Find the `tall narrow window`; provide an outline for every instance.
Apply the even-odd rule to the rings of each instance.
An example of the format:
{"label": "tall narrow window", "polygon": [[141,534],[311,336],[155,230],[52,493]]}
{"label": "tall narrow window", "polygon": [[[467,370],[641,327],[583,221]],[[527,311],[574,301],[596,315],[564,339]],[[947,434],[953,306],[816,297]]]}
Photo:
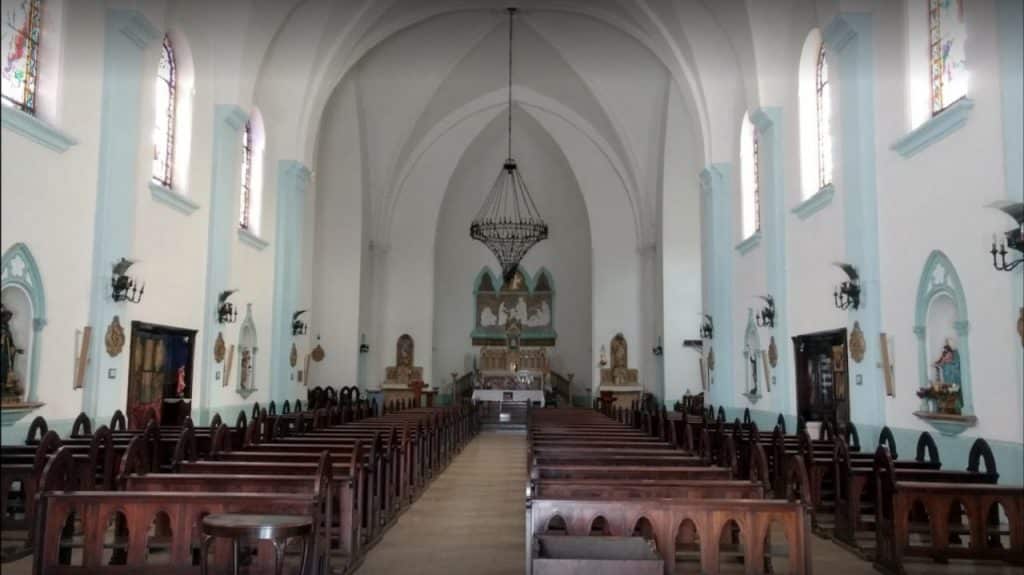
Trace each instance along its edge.
{"label": "tall narrow window", "polygon": [[964,18],[963,0],[929,0],[928,17],[929,30],[931,93],[931,109],[933,116],[967,95],[967,75],[965,51],[966,29]]}
{"label": "tall narrow window", "polygon": [[243,134],[242,159],[241,170],[241,186],[239,227],[249,231],[251,224],[252,190],[252,168],[254,147],[253,142],[252,120],[246,122]]}
{"label": "tall narrow window", "polygon": [[821,189],[833,182],[832,140],[830,117],[832,112],[828,66],[824,44],[821,44],[818,53],[816,67],[816,103],[818,170],[818,188]]}
{"label": "tall narrow window", "polygon": [[154,86],[155,122],[152,135],[153,143],[153,154],[152,177],[153,181],[168,188],[172,187],[173,177],[177,104],[176,100],[177,76],[175,55],[169,37],[164,36],[160,60]]}
{"label": "tall narrow window", "polygon": [[34,115],[36,108],[36,96],[38,75],[39,45],[41,30],[41,0],[16,0],[3,2],[2,43],[2,88],[0,92],[3,104],[15,107]]}
{"label": "tall narrow window", "polygon": [[741,159],[741,177],[742,221],[743,237],[748,238],[760,230],[760,198],[758,166],[758,140],[757,131],[746,113],[742,121],[740,147]]}

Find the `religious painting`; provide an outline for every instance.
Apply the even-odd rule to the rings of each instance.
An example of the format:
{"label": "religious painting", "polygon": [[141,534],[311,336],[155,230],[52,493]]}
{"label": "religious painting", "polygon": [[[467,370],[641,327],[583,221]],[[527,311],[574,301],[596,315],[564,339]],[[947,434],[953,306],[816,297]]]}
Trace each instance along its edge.
{"label": "religious painting", "polygon": [[106,351],[110,357],[115,357],[120,354],[125,342],[125,337],[123,329],[119,321],[119,316],[115,315],[107,329],[105,340]]}
{"label": "religious painting", "polygon": [[473,345],[481,346],[507,345],[509,337],[508,330],[514,326],[518,331],[519,343],[523,346],[554,346],[556,334],[553,328],[553,281],[548,270],[541,269],[533,279],[521,268],[506,282],[500,282],[500,275],[494,275],[486,265],[476,279],[475,286],[474,328],[471,334]]}

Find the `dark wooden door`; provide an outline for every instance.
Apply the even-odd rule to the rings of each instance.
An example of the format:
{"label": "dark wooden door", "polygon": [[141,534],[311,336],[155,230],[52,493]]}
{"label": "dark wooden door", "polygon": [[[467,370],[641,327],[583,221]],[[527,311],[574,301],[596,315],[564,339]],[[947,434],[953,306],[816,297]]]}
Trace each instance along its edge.
{"label": "dark wooden door", "polygon": [[844,329],[797,336],[793,338],[797,372],[796,376],[798,413],[807,421],[821,421],[828,420],[839,424],[849,422],[850,412],[847,336]]}
{"label": "dark wooden door", "polygon": [[153,408],[160,423],[167,425],[179,425],[191,412],[193,365],[196,330],[159,325],[135,321],[132,325],[126,414],[128,418],[129,427],[137,428],[145,424],[146,411]]}

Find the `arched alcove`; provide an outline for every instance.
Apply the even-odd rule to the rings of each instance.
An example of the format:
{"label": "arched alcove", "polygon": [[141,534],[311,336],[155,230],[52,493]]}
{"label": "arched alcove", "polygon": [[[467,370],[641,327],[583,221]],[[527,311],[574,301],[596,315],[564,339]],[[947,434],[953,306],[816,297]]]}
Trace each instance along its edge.
{"label": "arched alcove", "polygon": [[[549,226],[549,238],[533,247],[521,262],[520,271],[528,297],[548,302],[546,308],[528,318],[544,316],[551,320],[539,328],[524,321],[522,345],[531,345],[531,337],[545,335],[555,344],[546,348],[551,369],[563,375],[572,371],[581,380],[589,373],[591,329],[591,247],[589,214],[573,170],[558,144],[538,121],[518,107],[514,110],[512,151],[538,209]],[[493,118],[468,145],[450,177],[437,221],[434,262],[433,381],[450,381],[450,373],[470,371],[480,349],[471,344],[492,332],[502,331],[497,313],[490,327],[483,326],[478,316],[477,301],[483,292],[493,292],[496,299],[502,288],[500,268],[494,255],[481,243],[469,238],[468,225],[481,206],[507,154],[507,123],[503,113]],[[559,303],[553,301],[557,284]],[[575,395],[585,395],[582,386]]]}
{"label": "arched alcove", "polygon": [[24,243],[17,243],[10,247],[2,256],[2,275],[0,275],[0,295],[5,311],[12,314],[9,323],[14,347],[23,351],[14,355],[14,372],[20,379],[22,388],[19,403],[35,403],[38,397],[38,368],[40,353],[40,344],[39,332],[46,326],[46,298],[40,271],[29,248]]}
{"label": "arched alcove", "polygon": [[246,398],[257,390],[255,376],[256,355],[258,351],[258,341],[256,328],[252,313],[252,304],[248,303],[246,309],[246,313],[240,328],[238,342],[238,377],[236,390],[239,395]]}
{"label": "arched alcove", "polygon": [[[942,251],[935,250],[928,257],[921,273],[916,297],[914,331],[917,341],[919,386],[923,388],[931,386],[932,381],[936,379],[936,359],[946,352],[944,347],[948,344],[952,352],[948,357],[949,367],[938,366],[943,379],[950,378],[953,373],[958,372],[962,415],[969,417],[974,414],[972,397],[970,359],[968,340],[969,330],[968,313],[965,294],[954,265]],[[945,434],[956,434],[963,430],[964,425],[954,426],[943,424],[938,428]]]}

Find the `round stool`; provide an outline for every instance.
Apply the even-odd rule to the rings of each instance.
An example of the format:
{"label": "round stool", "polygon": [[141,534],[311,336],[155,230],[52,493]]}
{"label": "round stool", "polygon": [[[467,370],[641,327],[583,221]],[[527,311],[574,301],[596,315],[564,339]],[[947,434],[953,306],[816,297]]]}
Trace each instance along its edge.
{"label": "round stool", "polygon": [[309,538],[313,531],[312,519],[308,516],[286,515],[233,514],[210,514],[203,518],[201,528],[201,574],[206,575],[208,571],[208,547],[213,538],[219,537],[232,539],[232,574],[239,574],[239,539],[270,540],[275,548],[275,573],[281,575],[283,567],[285,546],[288,540],[297,537],[303,537],[303,547],[300,565],[300,573],[305,573],[308,554]]}

